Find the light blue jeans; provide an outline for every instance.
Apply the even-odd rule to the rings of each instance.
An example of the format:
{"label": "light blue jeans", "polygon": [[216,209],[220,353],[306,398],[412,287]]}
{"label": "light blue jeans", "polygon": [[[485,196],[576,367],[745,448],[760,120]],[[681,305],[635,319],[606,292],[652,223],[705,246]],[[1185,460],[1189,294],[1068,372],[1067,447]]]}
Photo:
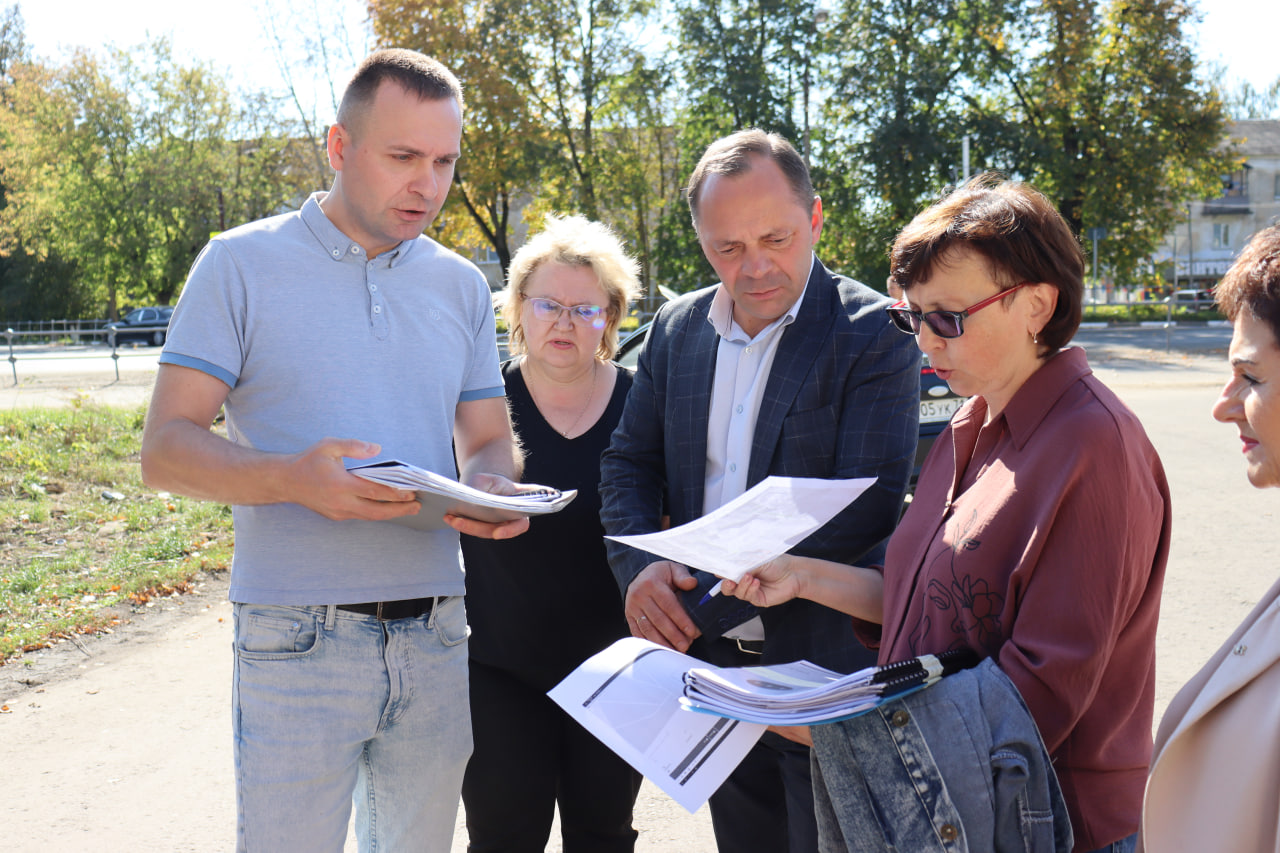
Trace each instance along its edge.
{"label": "light blue jeans", "polygon": [[831,853],[1070,853],[1073,835],[1056,776],[1035,724],[1015,687],[989,658],[974,668],[949,675],[930,687],[889,702],[850,720],[813,727],[814,787],[820,851]]}
{"label": "light blue jeans", "polygon": [[237,850],[270,853],[342,851],[354,799],[360,851],[449,851],[463,775],[472,746],[468,707],[467,624],[461,596],[442,602],[430,616],[385,622],[330,606],[301,607],[235,604],[233,724],[238,817]]}
{"label": "light blue jeans", "polygon": [[1090,852],[1092,853],[1134,853],[1136,850],[1137,838],[1137,833],[1133,834],[1106,846]]}

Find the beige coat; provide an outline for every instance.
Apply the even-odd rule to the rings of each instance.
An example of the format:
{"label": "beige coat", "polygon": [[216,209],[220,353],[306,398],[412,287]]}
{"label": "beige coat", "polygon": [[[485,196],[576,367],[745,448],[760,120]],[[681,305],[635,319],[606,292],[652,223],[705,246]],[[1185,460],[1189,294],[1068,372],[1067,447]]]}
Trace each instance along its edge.
{"label": "beige coat", "polygon": [[1231,637],[1172,700],[1159,726],[1150,776],[1146,787],[1140,848],[1153,853],[1218,851],[1226,853],[1280,853],[1280,582],[1273,586]]}

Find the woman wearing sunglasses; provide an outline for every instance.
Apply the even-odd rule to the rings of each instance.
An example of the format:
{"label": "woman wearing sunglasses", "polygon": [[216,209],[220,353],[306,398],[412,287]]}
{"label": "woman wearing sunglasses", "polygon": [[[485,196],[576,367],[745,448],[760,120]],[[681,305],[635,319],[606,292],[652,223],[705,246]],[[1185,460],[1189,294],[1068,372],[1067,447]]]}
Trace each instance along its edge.
{"label": "woman wearing sunglasses", "polygon": [[[1051,755],[1073,827],[1076,851],[1132,850],[1139,822],[1145,773],[1151,755],[1156,625],[1169,539],[1170,497],[1160,461],[1137,418],[1092,374],[1082,349],[1066,347],[1082,317],[1083,255],[1067,224],[1041,193],[985,175],[922,212],[899,234],[892,249],[892,274],[906,298],[888,309],[897,328],[914,336],[941,378],[969,399],[937,441],[923,466],[913,501],[891,539],[884,568],[861,568],[787,555],[724,589],[762,606],[801,596],[851,613],[863,640],[878,645],[881,664],[966,646],[991,659],[1020,693]],[[841,740],[858,719],[813,728],[817,777],[844,791]],[[829,803],[825,838],[853,837],[839,801]],[[886,834],[893,835],[893,805],[877,805],[888,813]],[[990,785],[977,779],[949,779],[946,784]]]}
{"label": "woman wearing sunglasses", "polygon": [[503,308],[513,358],[502,366],[513,428],[525,451],[524,479],[579,493],[560,513],[534,518],[519,543],[462,536],[470,627],[470,679],[474,750],[464,777],[463,796],[471,851],[542,850],[546,846],[558,804],[565,850],[631,851],[637,836],[631,821],[641,776],[569,717],[544,694],[582,661],[630,633],[604,549],[598,490],[600,458],[621,415],[632,374],[611,361],[618,345],[618,327],[638,289],[638,266],[607,226],[577,216],[548,219],[545,229],[522,247],[512,260]]}

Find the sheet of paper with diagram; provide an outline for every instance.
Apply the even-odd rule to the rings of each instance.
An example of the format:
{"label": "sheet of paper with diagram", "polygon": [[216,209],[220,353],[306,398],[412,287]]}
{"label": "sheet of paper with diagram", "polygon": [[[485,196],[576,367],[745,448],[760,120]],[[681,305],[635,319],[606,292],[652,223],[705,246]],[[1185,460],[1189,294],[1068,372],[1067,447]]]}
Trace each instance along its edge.
{"label": "sheet of paper with diagram", "polygon": [[931,685],[948,674],[977,664],[978,656],[968,648],[923,656],[844,675],[805,661],[739,668],[720,668],[643,639],[628,636],[586,661],[547,694],[580,724],[689,811],[696,811],[733,771],[769,725],[803,725],[830,722],[863,713],[888,700]]}
{"label": "sheet of paper with diagram", "polygon": [[700,808],[742,760],[767,727],[705,714],[692,713],[681,708],[685,672],[703,662],[643,639],[626,637],[586,661],[547,694],[579,723],[691,813]]}

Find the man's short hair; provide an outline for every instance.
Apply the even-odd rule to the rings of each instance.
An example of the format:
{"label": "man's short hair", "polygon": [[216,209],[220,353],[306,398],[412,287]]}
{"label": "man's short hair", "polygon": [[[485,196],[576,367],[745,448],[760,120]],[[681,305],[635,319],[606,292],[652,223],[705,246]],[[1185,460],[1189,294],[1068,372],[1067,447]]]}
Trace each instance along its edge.
{"label": "man's short hair", "polygon": [[451,98],[457,101],[460,111],[464,105],[461,86],[456,76],[438,61],[415,51],[404,49],[385,49],[373,52],[361,62],[347,86],[337,113],[337,122],[354,133],[353,123],[358,125],[360,116],[372,103],[381,84],[388,80],[393,81],[407,92],[424,101],[437,101]]}
{"label": "man's short hair", "polygon": [[686,193],[695,227],[697,223],[699,198],[702,187],[709,175],[735,176],[751,171],[753,159],[759,157],[769,158],[780,168],[798,204],[807,212],[812,209],[816,196],[808,168],[800,154],[790,142],[780,135],[752,128],[740,131],[713,142],[704,153],[691,175]]}

